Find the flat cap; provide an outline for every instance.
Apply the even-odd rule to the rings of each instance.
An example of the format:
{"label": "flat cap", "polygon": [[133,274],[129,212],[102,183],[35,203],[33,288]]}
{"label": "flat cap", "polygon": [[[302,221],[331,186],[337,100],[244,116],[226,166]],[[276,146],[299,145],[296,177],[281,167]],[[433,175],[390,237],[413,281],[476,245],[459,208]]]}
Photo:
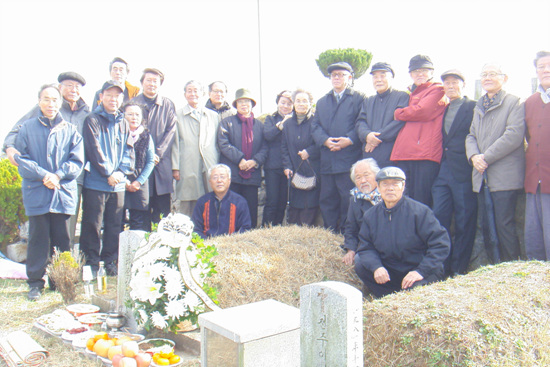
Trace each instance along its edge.
{"label": "flat cap", "polygon": [[395,74],[394,71],[390,64],[389,64],[385,62],[376,62],[371,68],[370,74],[372,74],[376,71],[382,71],[391,72],[391,73],[394,78]]}
{"label": "flat cap", "polygon": [[415,70],[423,68],[424,69],[434,69],[433,64],[431,60],[428,56],[424,55],[416,55],[411,58],[409,65],[409,72],[411,72]]}
{"label": "flat cap", "polygon": [[405,173],[404,173],[400,168],[392,166],[387,166],[389,167],[382,168],[377,174],[375,178],[377,182],[388,179],[395,179],[405,181],[406,179]]}
{"label": "flat cap", "polygon": [[75,72],[64,72],[60,74],[59,73],[58,80],[59,84],[65,80],[71,80],[79,82],[83,87],[86,83],[86,80],[79,74]]}
{"label": "flat cap", "polygon": [[101,90],[102,93],[107,90],[113,88],[119,88],[123,93],[124,89],[123,86],[119,83],[118,82],[113,80],[108,80],[110,81],[105,82],[102,87]]}
{"label": "flat cap", "polygon": [[465,82],[465,78],[461,71],[460,71],[456,69],[450,69],[452,70],[445,71],[441,76],[441,80],[443,81],[449,76],[453,76],[457,78],[463,80],[461,81]]}
{"label": "flat cap", "polygon": [[337,62],[339,63],[334,63],[328,66],[327,71],[329,74],[333,72],[335,70],[345,70],[351,73],[353,73],[353,68],[346,62]]}

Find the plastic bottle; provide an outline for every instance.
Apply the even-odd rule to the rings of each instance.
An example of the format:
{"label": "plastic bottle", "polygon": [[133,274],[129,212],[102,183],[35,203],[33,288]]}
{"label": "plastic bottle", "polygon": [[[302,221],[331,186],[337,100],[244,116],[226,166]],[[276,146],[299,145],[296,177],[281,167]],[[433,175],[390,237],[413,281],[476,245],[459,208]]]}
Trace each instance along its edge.
{"label": "plastic bottle", "polygon": [[106,293],[107,283],[107,278],[106,271],[104,267],[104,262],[100,260],[99,265],[99,269],[97,273],[98,288],[98,292],[101,293]]}

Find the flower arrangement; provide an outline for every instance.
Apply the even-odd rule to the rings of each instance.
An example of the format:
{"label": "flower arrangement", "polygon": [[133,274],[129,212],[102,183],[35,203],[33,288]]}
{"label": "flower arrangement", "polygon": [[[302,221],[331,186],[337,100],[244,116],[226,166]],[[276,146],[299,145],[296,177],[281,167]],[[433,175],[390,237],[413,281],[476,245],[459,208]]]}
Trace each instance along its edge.
{"label": "flower arrangement", "polygon": [[60,292],[65,303],[69,303],[74,301],[76,297],[76,285],[79,283],[84,259],[82,253],[74,254],[69,251],[60,252],[57,248],[54,248],[54,252],[50,263],[47,267],[47,271],[48,277],[52,280],[55,285],[57,290]]}
{"label": "flower arrangement", "polygon": [[182,214],[171,214],[161,220],[156,232],[151,233],[147,240],[147,244],[137,250],[131,270],[130,290],[130,302],[129,307],[133,309],[137,323],[148,331],[155,328],[176,333],[181,323],[188,321],[193,324],[197,323],[198,315],[207,310],[207,304],[212,304],[216,302],[217,290],[203,282],[217,272],[211,258],[217,255],[217,249],[212,245],[206,246],[200,236],[193,232],[193,224],[189,218]]}

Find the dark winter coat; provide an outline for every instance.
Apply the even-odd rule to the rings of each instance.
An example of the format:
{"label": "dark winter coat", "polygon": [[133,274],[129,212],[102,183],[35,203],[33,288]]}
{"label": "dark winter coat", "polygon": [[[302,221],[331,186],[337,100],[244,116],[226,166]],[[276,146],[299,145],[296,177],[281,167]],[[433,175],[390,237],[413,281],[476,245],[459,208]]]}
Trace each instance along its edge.
{"label": "dark winter coat", "polygon": [[[332,90],[317,101],[315,114],[312,121],[312,133],[314,141],[321,150],[321,174],[329,174],[348,173],[352,165],[361,158],[361,153],[362,145],[356,132],[355,123],[360,112],[365,96],[361,93],[352,89],[348,88],[344,92],[342,99],[338,103]],[[353,143],[353,144],[337,152],[331,152],[328,148],[324,146],[325,141],[331,137],[348,137]]]}
{"label": "dark winter coat", "polygon": [[372,272],[381,267],[405,274],[411,271],[416,271],[425,278],[435,273],[443,273],[443,263],[450,251],[450,240],[447,231],[442,227],[430,208],[408,197],[404,196],[392,209],[387,209],[384,201],[373,207],[365,213],[359,235],[360,242],[355,259],[356,263],[360,263],[367,269]]}
{"label": "dark winter coat", "polygon": [[[466,136],[469,134],[473,116],[473,112],[476,102],[464,97],[464,101],[458,110],[450,128],[448,134],[442,126],[443,142],[443,152],[442,161],[446,161],[455,180],[459,182],[465,182],[471,180],[472,172],[472,167],[469,163],[466,154],[465,144]],[[443,121],[445,121],[446,109]]]}
{"label": "dark winter coat", "polygon": [[175,136],[177,118],[174,103],[168,98],[158,95],[156,101],[150,110],[147,104],[144,94],[140,94],[132,100],[144,106],[144,119],[146,120],[147,126],[153,140],[155,148],[155,154],[160,158],[160,162],[156,165],[153,171],[155,185],[156,195],[162,195],[172,193],[173,187],[171,153],[172,144]]}
{"label": "dark winter coat", "polygon": [[233,183],[248,185],[260,186],[261,182],[261,166],[265,163],[268,149],[263,137],[263,125],[260,120],[254,119],[253,128],[253,140],[252,159],[257,162],[257,166],[249,179],[243,179],[239,174],[239,163],[244,157],[242,150],[242,123],[237,115],[233,115],[222,120],[218,129],[217,142],[220,153],[220,162],[229,166],[231,170],[231,179]]}
{"label": "dark winter coat", "polygon": [[[359,138],[362,143],[363,158],[374,158],[381,168],[386,166],[391,165],[390,157],[396,138],[405,122],[394,119],[394,113],[397,108],[402,108],[407,106],[409,102],[409,96],[407,92],[394,90],[390,88],[386,92],[368,97],[363,103],[362,108],[356,123],[356,130]],[[367,135],[372,132],[377,132],[381,134],[377,138],[383,141],[369,154],[365,152],[366,141]]]}
{"label": "dark winter coat", "polygon": [[[309,161],[311,166],[317,177],[317,185],[315,189],[308,191],[297,189],[291,186],[290,193],[290,206],[299,209],[319,207],[320,179],[320,149],[315,143],[311,134],[312,126],[312,117],[308,116],[301,124],[298,124],[296,114],[293,117],[287,120],[284,127],[283,132],[281,148],[283,169],[289,169],[295,173],[303,159],[298,154],[298,152],[305,149],[309,155]],[[311,170],[305,161],[298,172],[305,176],[312,176]]]}

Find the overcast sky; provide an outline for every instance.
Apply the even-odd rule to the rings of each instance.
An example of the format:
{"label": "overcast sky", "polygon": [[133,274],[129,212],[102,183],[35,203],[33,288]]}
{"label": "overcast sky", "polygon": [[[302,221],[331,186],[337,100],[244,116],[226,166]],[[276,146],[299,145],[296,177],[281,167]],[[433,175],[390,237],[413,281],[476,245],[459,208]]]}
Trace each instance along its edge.
{"label": "overcast sky", "polygon": [[[523,98],[529,96],[531,79],[535,75],[532,61],[536,52],[542,49],[550,50],[550,0],[503,1],[481,0],[396,1],[256,0],[145,1],[103,0],[42,1],[4,0],[0,3],[0,74],[4,84],[0,91],[0,138],[4,137],[14,123],[37,102],[37,89],[43,84],[54,82],[61,71],[76,71],[86,78],[87,84],[82,91],[84,100],[91,104],[95,91],[109,78],[108,63],[115,55],[127,59],[131,68],[129,80],[137,86],[144,67],[157,67],[165,73],[166,79],[161,93],[172,99],[179,109],[185,102],[182,89],[186,81],[195,79],[207,84],[215,80],[225,80],[230,89],[229,100],[233,100],[235,90],[242,87],[250,88],[260,102],[254,111],[256,115],[275,110],[275,96],[280,90],[301,87],[311,90],[317,99],[330,89],[330,82],[322,76],[315,63],[318,54],[328,48],[364,48],[373,54],[373,60],[390,62],[396,71],[395,88],[404,89],[410,84],[407,68],[410,57],[420,53],[429,55],[434,63],[437,76],[449,68],[460,68],[467,77],[467,93],[473,98],[473,86],[483,64],[492,61],[503,62],[509,76],[507,90]],[[370,95],[373,91],[369,74],[356,81],[356,88]],[[260,59],[261,54],[261,95],[260,90]]]}

